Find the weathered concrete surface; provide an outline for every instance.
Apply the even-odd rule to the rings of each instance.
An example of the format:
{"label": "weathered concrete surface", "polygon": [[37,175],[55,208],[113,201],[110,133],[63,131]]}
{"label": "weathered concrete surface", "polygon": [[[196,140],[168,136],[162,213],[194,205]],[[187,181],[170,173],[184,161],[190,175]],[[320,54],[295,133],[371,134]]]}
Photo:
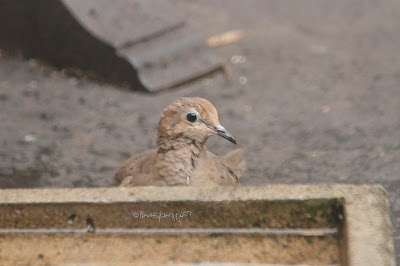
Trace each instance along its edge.
{"label": "weathered concrete surface", "polygon": [[[48,263],[52,264],[75,263],[90,263],[94,265],[98,263],[125,263],[151,265],[158,265],[169,262],[182,263],[210,262],[255,263],[296,264],[300,262],[304,265],[332,265],[338,261],[338,253],[337,240],[334,236],[317,237],[280,236],[268,237],[261,235],[221,235],[217,236],[203,235],[177,235],[171,234],[165,235],[161,234],[148,236],[142,235],[116,234],[112,235],[102,234],[84,234],[69,234],[49,235],[43,234],[9,235],[0,239],[1,250],[0,254],[2,261],[9,263],[20,262]],[[24,252],[19,251],[20,247],[24,247]]]}
{"label": "weathered concrete surface", "polygon": [[[29,204],[25,203],[0,206],[1,212],[10,214],[1,218],[1,227],[6,228],[19,228],[23,229],[36,228],[86,228],[89,216],[97,228],[154,228],[254,228],[269,228],[320,229],[337,227],[340,203],[333,200],[317,199],[307,202],[290,200],[290,202],[283,200],[270,202],[250,200],[242,202],[226,201],[215,203],[207,201],[203,202],[183,202],[177,199],[177,202],[165,201],[150,202],[142,200],[134,204],[127,202],[118,202],[112,201],[104,205],[100,204],[93,205],[93,201],[77,205],[72,203],[52,203]],[[160,211],[167,214],[172,210],[176,213],[183,213],[184,217],[190,217],[189,221],[186,218],[184,223],[178,223],[173,219],[164,219],[161,225],[157,219],[132,219],[133,215],[142,211],[149,213],[156,213]],[[73,225],[65,222],[70,219],[74,219]]]}
{"label": "weathered concrete surface", "polygon": [[[9,229],[84,228],[89,218],[94,229],[148,227],[151,228],[170,227],[184,228],[264,228],[319,228],[340,227],[339,243],[328,236],[322,243],[311,239],[305,242],[300,238],[278,238],[279,246],[289,245],[290,249],[280,252],[268,238],[259,242],[258,238],[244,238],[238,241],[254,252],[252,256],[246,257],[245,248],[241,257],[230,256],[228,261],[246,262],[249,257],[255,256],[252,262],[283,263],[297,263],[303,254],[305,263],[338,263],[330,256],[340,249],[341,254],[346,254],[349,265],[395,265],[388,205],[384,189],[380,186],[320,185],[299,185],[295,186],[279,185],[272,185],[258,188],[252,187],[203,189],[186,187],[156,188],[149,187],[127,188],[79,189],[3,190],[0,196],[0,209],[2,214],[0,224],[6,237],[0,241],[3,253],[0,253],[4,259],[11,259],[12,250],[23,243],[35,243],[42,240],[46,242],[51,240],[50,236],[40,239],[24,234],[22,238],[3,230]],[[165,224],[156,222],[142,223],[134,220],[131,212],[140,210],[145,212],[192,211],[192,215],[179,223],[166,222]],[[97,237],[93,236],[81,236],[92,243],[98,253],[99,243],[109,243],[118,242],[118,250],[124,245],[124,240],[115,235]],[[289,260],[275,257],[276,260],[268,260],[252,247],[252,245],[270,247],[274,254],[290,252]],[[206,239],[195,237],[195,239],[183,238],[186,246],[194,243],[196,250],[208,245],[197,245]],[[309,252],[320,246],[322,254],[331,254],[313,261],[312,256],[307,259]],[[55,236],[55,243],[71,243],[66,245],[74,245],[74,236]],[[232,240],[221,237],[220,248],[226,252],[230,252]],[[209,254],[206,247],[201,253],[206,260],[220,261],[222,257]],[[170,244],[160,247],[164,251],[183,239],[179,237],[165,240]],[[154,237],[143,240],[143,245],[153,246],[156,241]],[[127,246],[136,245],[138,238],[127,238]],[[49,259],[56,258],[58,262],[67,259],[55,253]],[[128,258],[125,252],[119,252],[125,262]],[[164,256],[161,261],[175,260],[169,256],[167,260]],[[304,251],[298,251],[297,247],[304,247]],[[343,213],[340,212],[340,204],[343,204]],[[199,256],[195,261],[201,261],[203,256]],[[186,261],[178,256],[177,261]],[[141,257],[144,261],[150,257]],[[86,257],[87,261],[91,261],[90,257]],[[12,249],[8,252],[7,245]]]}
{"label": "weathered concrete surface", "polygon": [[145,51],[138,45],[118,50],[118,54],[125,58],[137,69],[140,81],[147,90],[154,92],[179,86],[218,71],[222,71],[221,61],[206,43],[203,35],[199,33],[188,33],[183,36],[174,36],[175,38],[169,41],[163,40],[166,44],[155,46],[149,49],[150,44],[147,42],[141,45],[147,47]]}
{"label": "weathered concrete surface", "polygon": [[116,1],[110,0],[90,0],[86,1],[74,0],[60,0],[71,13],[74,17],[88,32],[107,44],[118,49],[131,46],[138,43],[144,42],[149,39],[165,34],[166,31],[172,31],[181,27],[184,25],[184,17],[175,13],[173,8],[165,1],[153,0],[129,0],[120,0]]}

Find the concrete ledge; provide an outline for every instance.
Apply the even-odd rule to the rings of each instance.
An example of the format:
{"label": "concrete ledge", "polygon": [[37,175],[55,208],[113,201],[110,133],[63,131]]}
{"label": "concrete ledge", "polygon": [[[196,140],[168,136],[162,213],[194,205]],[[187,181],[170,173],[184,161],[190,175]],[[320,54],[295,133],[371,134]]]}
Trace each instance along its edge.
{"label": "concrete ledge", "polygon": [[[324,185],[272,185],[263,187],[248,187],[203,189],[187,187],[155,188],[150,187],[81,189],[29,189],[1,190],[0,195],[0,260],[4,262],[29,261],[56,263],[71,263],[75,262],[98,263],[108,258],[116,262],[161,263],[175,262],[190,263],[196,262],[229,263],[293,263],[357,265],[395,265],[388,205],[384,189],[380,186]],[[47,249],[41,248],[43,243],[47,243]],[[158,254],[153,254],[153,249],[157,250]]]}

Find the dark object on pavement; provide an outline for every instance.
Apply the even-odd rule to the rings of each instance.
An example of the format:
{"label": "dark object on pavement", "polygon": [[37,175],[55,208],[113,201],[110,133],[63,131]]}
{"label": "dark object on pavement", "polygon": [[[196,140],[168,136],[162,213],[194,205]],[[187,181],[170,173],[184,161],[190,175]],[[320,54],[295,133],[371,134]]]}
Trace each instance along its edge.
{"label": "dark object on pavement", "polygon": [[40,59],[59,68],[77,68],[91,74],[103,81],[128,85],[134,89],[146,90],[152,92],[179,85],[221,68],[221,64],[213,52],[205,43],[204,38],[184,27],[184,20],[175,15],[176,11],[162,1],[156,0],[136,0],[132,1],[92,0],[83,1],[73,0],[63,0],[13,1],[2,0],[0,6],[0,48],[8,52],[21,52],[24,57]]}

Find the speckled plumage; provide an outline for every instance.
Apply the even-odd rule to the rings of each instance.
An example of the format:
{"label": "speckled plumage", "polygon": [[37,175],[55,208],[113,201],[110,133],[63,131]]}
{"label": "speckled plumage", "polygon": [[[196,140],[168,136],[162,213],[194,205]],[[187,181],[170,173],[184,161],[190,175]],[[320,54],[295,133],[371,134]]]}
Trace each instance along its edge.
{"label": "speckled plumage", "polygon": [[[233,138],[219,123],[217,111],[213,105],[206,99],[194,97],[195,98],[178,98],[164,110],[158,126],[157,149],[146,151],[131,157],[120,167],[115,176],[113,186],[142,186],[146,185],[161,186],[193,185],[203,186],[208,185],[212,186],[219,185],[238,185],[241,176],[245,169],[245,163],[242,159],[243,153],[241,149],[236,149],[221,158],[206,150],[205,143],[210,135],[219,135],[235,143]],[[198,121],[190,122],[186,117],[189,112],[197,113]]]}

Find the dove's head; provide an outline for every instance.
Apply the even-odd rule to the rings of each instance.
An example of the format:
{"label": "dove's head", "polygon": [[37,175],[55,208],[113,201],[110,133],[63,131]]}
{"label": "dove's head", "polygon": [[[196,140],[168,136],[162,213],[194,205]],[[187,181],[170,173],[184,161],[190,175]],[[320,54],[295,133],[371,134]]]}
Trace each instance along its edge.
{"label": "dove's head", "polygon": [[232,135],[222,126],[220,125],[216,108],[206,99],[195,97],[189,98],[179,98],[166,108],[163,113],[159,123],[158,130],[159,138],[176,139],[185,139],[189,141],[195,141],[199,143],[205,143],[209,136],[216,135],[220,136],[235,144],[236,142]]}

